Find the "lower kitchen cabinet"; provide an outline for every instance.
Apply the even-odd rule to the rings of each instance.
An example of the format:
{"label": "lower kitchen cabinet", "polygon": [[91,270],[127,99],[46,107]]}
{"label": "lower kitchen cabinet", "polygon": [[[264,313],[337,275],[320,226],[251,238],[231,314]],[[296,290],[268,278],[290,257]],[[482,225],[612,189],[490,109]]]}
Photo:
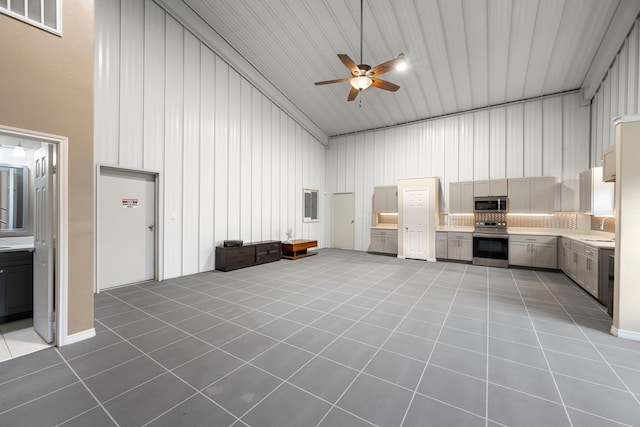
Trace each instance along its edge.
{"label": "lower kitchen cabinet", "polygon": [[444,259],[448,258],[448,232],[436,232],[436,259]]}
{"label": "lower kitchen cabinet", "polygon": [[472,261],[473,257],[473,247],[472,232],[447,232],[447,258],[453,260]]}
{"label": "lower kitchen cabinet", "polygon": [[509,264],[512,265],[542,268],[557,269],[557,237],[553,236],[517,235],[510,235],[509,242]]}
{"label": "lower kitchen cabinet", "polygon": [[398,254],[398,239],[397,230],[389,229],[371,229],[371,240],[368,252],[395,254]]}
{"label": "lower kitchen cabinet", "polygon": [[563,272],[584,289],[597,299],[601,299],[600,290],[605,284],[604,281],[608,280],[608,274],[600,274],[603,267],[608,261],[608,255],[614,250],[605,248],[598,248],[578,242],[578,241],[562,237],[560,246],[561,254],[561,268]]}
{"label": "lower kitchen cabinet", "polygon": [[19,251],[17,252],[8,252],[0,253],[0,322],[4,322],[30,316],[32,315],[33,299],[33,256],[32,252],[26,251]]}

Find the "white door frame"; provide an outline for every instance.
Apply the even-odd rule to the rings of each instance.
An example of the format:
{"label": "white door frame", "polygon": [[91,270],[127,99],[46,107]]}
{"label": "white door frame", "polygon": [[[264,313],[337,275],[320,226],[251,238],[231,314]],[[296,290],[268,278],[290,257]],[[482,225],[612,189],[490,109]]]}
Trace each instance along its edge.
{"label": "white door frame", "polygon": [[163,280],[163,270],[160,266],[159,260],[162,259],[163,254],[162,235],[163,231],[162,222],[162,210],[159,208],[162,204],[160,187],[161,183],[159,171],[136,168],[124,167],[106,164],[97,164],[96,171],[96,222],[96,236],[94,249],[96,264],[94,281],[95,285],[94,292],[99,294],[100,290],[99,277],[100,266],[99,241],[101,237],[99,232],[100,214],[100,178],[102,170],[111,170],[116,171],[131,172],[150,176],[154,180],[155,192],[155,211],[154,213],[155,221],[154,234],[155,232],[154,247],[154,279],[159,281]]}
{"label": "white door frame", "polygon": [[55,318],[55,332],[54,345],[63,346],[95,335],[96,330],[92,329],[75,334],[71,337],[67,335],[68,315],[68,137],[6,126],[0,124],[0,133],[6,135],[22,139],[27,139],[39,142],[54,144],[57,152],[55,177],[56,183],[56,203],[57,215],[56,234],[55,287],[54,291],[56,303]]}

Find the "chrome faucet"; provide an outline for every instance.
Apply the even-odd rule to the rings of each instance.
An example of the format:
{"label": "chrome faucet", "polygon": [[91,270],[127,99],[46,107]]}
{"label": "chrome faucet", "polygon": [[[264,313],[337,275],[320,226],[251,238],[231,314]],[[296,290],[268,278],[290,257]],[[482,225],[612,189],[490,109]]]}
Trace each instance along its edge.
{"label": "chrome faucet", "polygon": [[605,221],[608,219],[612,218],[615,219],[615,217],[611,217],[607,216],[608,217],[604,217],[600,224],[599,228],[600,230],[604,230]]}

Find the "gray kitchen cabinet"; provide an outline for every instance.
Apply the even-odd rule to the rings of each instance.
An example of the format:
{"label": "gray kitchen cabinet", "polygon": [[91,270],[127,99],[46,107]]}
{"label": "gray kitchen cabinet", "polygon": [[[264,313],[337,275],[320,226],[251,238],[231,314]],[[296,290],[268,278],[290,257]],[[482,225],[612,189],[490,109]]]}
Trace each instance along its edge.
{"label": "gray kitchen cabinet", "polygon": [[488,180],[474,181],[474,197],[501,196],[508,196],[508,179],[495,179],[493,180]]}
{"label": "gray kitchen cabinet", "polygon": [[509,242],[509,264],[514,265],[541,268],[546,268],[553,269],[557,268],[557,237],[553,236],[515,235],[510,235]]}
{"label": "gray kitchen cabinet", "polygon": [[603,173],[603,167],[596,167],[581,172],[579,177],[580,203],[580,212],[584,214],[595,215],[612,215],[614,208],[614,184],[602,181]]}
{"label": "gray kitchen cabinet", "polygon": [[[613,252],[611,249],[593,247],[589,245],[583,244],[573,239],[563,238],[561,244],[562,271],[580,286],[596,298],[600,298],[600,289],[606,284],[602,282],[608,280],[608,277],[601,277],[600,272],[602,265],[608,261],[608,255]],[[600,260],[600,251],[604,252]]]}
{"label": "gray kitchen cabinet", "polygon": [[398,213],[397,190],[397,186],[381,186],[379,187],[374,187],[374,213]]}
{"label": "gray kitchen cabinet", "polygon": [[454,260],[472,261],[473,253],[473,248],[472,233],[468,232],[447,232],[447,258]]}
{"label": "gray kitchen cabinet", "polygon": [[530,213],[553,213],[555,210],[555,193],[556,181],[555,177],[530,177]]}
{"label": "gray kitchen cabinet", "polygon": [[598,250],[589,246],[585,245],[582,253],[578,255],[578,263],[579,273],[581,276],[581,280],[584,288],[595,297],[598,298]]}
{"label": "gray kitchen cabinet", "polygon": [[396,254],[397,256],[398,250],[398,239],[397,230],[387,230],[384,237],[383,246],[383,253],[392,254]]}
{"label": "gray kitchen cabinet", "polygon": [[615,145],[609,147],[603,151],[603,167],[602,180],[607,183],[616,181],[616,158]]}
{"label": "gray kitchen cabinet", "polygon": [[382,253],[383,251],[383,247],[384,237],[380,234],[372,230],[371,232],[370,245],[368,250],[369,252],[373,252]]}
{"label": "gray kitchen cabinet", "polygon": [[509,213],[553,213],[555,210],[555,177],[531,177],[529,178],[516,178],[508,180]]}
{"label": "gray kitchen cabinet", "polygon": [[508,205],[509,212],[516,213],[530,213],[530,207],[531,196],[530,189],[530,178],[515,178],[508,180],[508,187],[509,207]]}
{"label": "gray kitchen cabinet", "polygon": [[0,322],[4,322],[31,316],[33,303],[33,256],[31,251],[18,251],[0,253]]}
{"label": "gray kitchen cabinet", "polygon": [[436,259],[448,259],[448,232],[436,232]]}
{"label": "gray kitchen cabinet", "polygon": [[397,254],[398,250],[398,243],[397,230],[387,229],[371,229],[371,239],[368,251],[371,252],[393,254]]}
{"label": "gray kitchen cabinet", "polygon": [[474,209],[473,203],[474,191],[474,181],[466,181],[464,182],[451,182],[449,185],[449,213],[473,213]]}

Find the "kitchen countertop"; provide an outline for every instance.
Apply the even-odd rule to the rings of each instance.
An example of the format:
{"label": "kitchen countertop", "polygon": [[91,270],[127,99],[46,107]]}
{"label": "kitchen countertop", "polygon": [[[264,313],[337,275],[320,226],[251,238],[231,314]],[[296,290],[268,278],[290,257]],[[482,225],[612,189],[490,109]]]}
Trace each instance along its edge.
{"label": "kitchen countertop", "polygon": [[[614,237],[614,233],[603,232],[596,230],[557,229],[537,228],[511,227],[507,229],[507,233],[511,235],[541,235],[563,237],[575,240],[586,245],[598,248],[615,248],[615,242],[611,241]],[[436,231],[453,232],[473,232],[475,227],[463,226],[438,226]]]}
{"label": "kitchen countertop", "polygon": [[33,236],[26,236],[24,237],[12,237],[0,238],[0,252],[30,251],[33,252],[34,250],[34,240]]}
{"label": "kitchen countertop", "polygon": [[383,224],[381,225],[372,226],[371,229],[394,230],[397,230],[397,226],[396,224],[392,224],[386,225]]}

